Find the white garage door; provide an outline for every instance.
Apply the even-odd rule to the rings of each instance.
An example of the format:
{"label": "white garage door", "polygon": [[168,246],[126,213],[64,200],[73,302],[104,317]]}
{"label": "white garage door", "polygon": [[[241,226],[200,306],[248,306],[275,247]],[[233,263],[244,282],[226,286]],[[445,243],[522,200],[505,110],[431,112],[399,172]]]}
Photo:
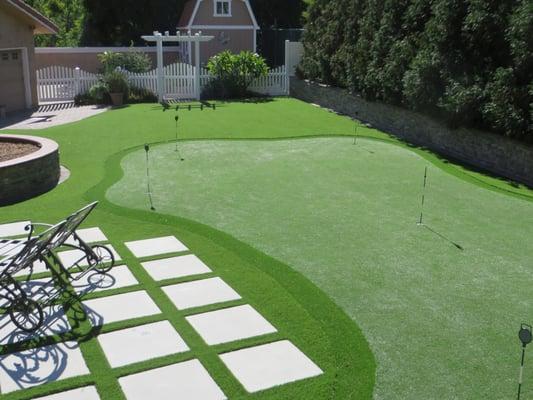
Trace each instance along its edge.
{"label": "white garage door", "polygon": [[5,105],[8,112],[10,111],[19,110],[26,108],[25,91],[22,62],[22,55],[20,50],[14,50],[4,51],[0,50],[0,105]]}

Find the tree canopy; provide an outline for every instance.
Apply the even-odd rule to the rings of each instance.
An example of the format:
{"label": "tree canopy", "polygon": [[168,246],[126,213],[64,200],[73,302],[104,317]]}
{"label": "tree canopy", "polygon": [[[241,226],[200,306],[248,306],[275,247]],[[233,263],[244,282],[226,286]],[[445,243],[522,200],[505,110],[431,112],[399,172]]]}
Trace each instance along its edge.
{"label": "tree canopy", "polygon": [[302,15],[307,6],[303,0],[250,0],[250,2],[259,25],[263,27],[292,28],[302,28]]}
{"label": "tree canopy", "polygon": [[[53,20],[60,28],[59,35],[53,36],[44,35],[37,38],[38,46],[103,46],[139,44],[144,43],[140,37],[155,30],[164,31],[175,31],[185,0],[138,0],[134,2],[127,0],[25,0],[28,4],[34,7]],[[301,17],[306,5],[303,0],[251,0],[251,4],[259,24],[263,27],[294,28],[301,27],[302,21]]]}
{"label": "tree canopy", "polygon": [[149,34],[155,30],[162,31],[175,31],[185,0],[137,0],[133,2],[125,0],[83,0],[87,13],[84,29],[80,44],[84,46],[126,46],[132,44],[145,44],[140,35]]}
{"label": "tree canopy", "polygon": [[39,46],[64,46],[66,47],[78,45],[83,31],[85,18],[85,6],[83,0],[26,0],[27,3],[38,10],[44,15],[50,18],[59,28],[59,35],[38,35],[35,42]]}
{"label": "tree canopy", "polygon": [[360,92],[365,98],[404,106],[443,118],[451,125],[483,128],[511,136],[533,141],[533,2],[529,0],[310,0],[304,37],[305,54],[302,64],[303,73],[309,78]]}

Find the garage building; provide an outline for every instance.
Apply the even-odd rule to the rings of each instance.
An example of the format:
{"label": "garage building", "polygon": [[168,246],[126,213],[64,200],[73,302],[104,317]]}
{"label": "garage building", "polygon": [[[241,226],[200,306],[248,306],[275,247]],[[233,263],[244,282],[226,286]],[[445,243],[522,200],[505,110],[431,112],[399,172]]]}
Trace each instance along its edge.
{"label": "garage building", "polygon": [[21,0],[0,0],[0,107],[9,112],[17,111],[34,107],[38,105],[35,67],[34,34],[57,34],[58,30],[57,26],[44,16]]}

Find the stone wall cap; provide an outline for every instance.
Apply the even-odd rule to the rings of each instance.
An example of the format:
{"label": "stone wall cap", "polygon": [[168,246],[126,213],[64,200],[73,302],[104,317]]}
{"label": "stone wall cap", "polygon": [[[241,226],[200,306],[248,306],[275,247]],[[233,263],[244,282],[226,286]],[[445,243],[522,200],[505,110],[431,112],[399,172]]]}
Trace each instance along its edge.
{"label": "stone wall cap", "polygon": [[55,141],[46,138],[40,137],[21,135],[12,135],[2,134],[0,137],[0,142],[28,142],[39,146],[38,150],[25,156],[5,161],[0,163],[0,169],[29,162],[41,158],[58,151],[59,147]]}

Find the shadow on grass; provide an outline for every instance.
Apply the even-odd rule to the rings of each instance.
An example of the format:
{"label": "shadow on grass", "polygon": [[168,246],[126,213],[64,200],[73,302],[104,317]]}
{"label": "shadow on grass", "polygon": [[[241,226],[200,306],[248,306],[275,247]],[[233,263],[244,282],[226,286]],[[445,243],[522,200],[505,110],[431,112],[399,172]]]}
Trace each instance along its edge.
{"label": "shadow on grass", "polygon": [[418,224],[418,225],[423,227],[435,235],[449,243],[461,251],[464,251],[464,247],[459,244],[448,238],[448,237],[423,223],[422,224]]}

